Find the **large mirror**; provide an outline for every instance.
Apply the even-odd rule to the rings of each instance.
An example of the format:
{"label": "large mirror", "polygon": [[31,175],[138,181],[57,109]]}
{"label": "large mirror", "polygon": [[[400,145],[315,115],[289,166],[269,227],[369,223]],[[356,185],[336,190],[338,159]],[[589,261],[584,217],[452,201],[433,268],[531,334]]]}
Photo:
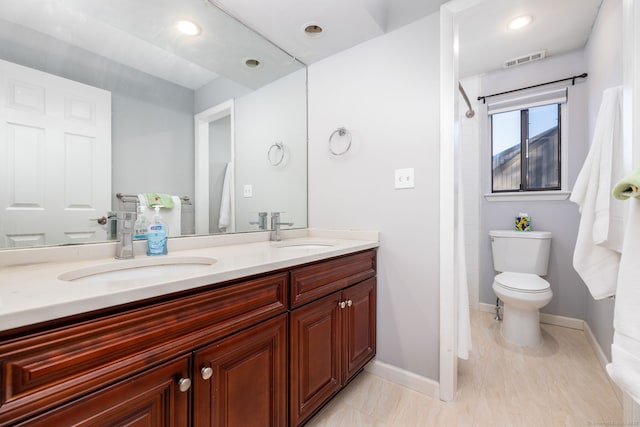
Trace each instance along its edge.
{"label": "large mirror", "polygon": [[[263,230],[265,213],[283,212],[281,219],[296,228],[307,227],[307,139],[306,66],[205,0],[0,0],[0,222],[0,248],[11,248],[104,241],[112,237],[112,221],[101,224],[113,212],[161,203],[160,213],[169,225],[170,236]],[[181,20],[187,34],[177,30]]]}

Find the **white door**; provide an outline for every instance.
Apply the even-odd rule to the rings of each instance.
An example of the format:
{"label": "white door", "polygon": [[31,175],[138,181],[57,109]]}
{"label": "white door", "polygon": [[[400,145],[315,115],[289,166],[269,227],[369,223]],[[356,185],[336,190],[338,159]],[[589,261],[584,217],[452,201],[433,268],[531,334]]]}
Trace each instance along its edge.
{"label": "white door", "polygon": [[0,61],[0,247],[17,247],[98,241],[106,239],[106,231],[94,218],[105,216],[110,209],[111,177],[111,96],[109,92],[5,61]]}

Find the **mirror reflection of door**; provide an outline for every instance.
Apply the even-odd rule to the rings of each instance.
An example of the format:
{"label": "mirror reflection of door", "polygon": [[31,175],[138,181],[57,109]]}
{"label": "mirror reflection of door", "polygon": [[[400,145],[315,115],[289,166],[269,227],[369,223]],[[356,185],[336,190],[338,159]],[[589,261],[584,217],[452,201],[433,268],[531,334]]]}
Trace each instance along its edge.
{"label": "mirror reflection of door", "polygon": [[0,168],[2,175],[0,182],[0,247],[19,247],[104,241],[106,237],[105,231],[95,218],[106,216],[110,208],[111,178],[111,96],[109,92],[6,61],[0,61]]}
{"label": "mirror reflection of door", "polygon": [[234,145],[234,100],[229,100],[195,115],[194,119],[195,125],[195,224],[196,234],[222,233],[230,233],[235,232],[235,199],[234,195],[235,181],[235,175],[233,169],[235,152]]}
{"label": "mirror reflection of door", "polygon": [[231,203],[232,179],[233,171],[231,139],[231,120],[229,115],[210,122],[209,127],[209,192],[210,196],[209,203],[209,232],[214,233],[222,233],[234,231],[232,226]]}

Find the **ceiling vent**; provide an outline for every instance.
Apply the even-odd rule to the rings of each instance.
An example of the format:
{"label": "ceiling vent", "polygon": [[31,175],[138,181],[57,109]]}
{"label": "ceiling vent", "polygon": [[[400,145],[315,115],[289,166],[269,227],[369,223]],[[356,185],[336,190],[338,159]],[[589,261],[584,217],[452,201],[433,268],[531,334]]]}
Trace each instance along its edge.
{"label": "ceiling vent", "polygon": [[510,68],[521,65],[525,64],[545,58],[546,54],[546,49],[541,51],[537,52],[526,55],[509,60],[504,62],[504,68]]}

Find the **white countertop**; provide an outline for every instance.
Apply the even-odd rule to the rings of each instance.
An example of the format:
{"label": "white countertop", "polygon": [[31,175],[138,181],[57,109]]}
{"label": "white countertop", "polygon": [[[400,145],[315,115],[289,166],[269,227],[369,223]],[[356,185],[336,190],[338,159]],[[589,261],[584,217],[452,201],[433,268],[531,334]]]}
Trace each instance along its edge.
{"label": "white countertop", "polygon": [[[94,283],[61,280],[58,276],[80,269],[107,268],[128,262],[114,259],[115,243],[70,247],[33,249],[18,251],[0,251],[0,331],[135,301],[293,266],[378,247],[378,233],[341,230],[292,230],[283,234],[283,242],[292,243],[327,244],[331,245],[310,248],[300,247],[278,247],[282,242],[268,242],[268,232],[250,233],[235,235],[194,237],[170,240],[169,254],[162,259],[193,257],[214,258],[216,263],[200,266],[194,270],[166,275],[126,280],[105,280]],[[145,242],[136,242],[136,260],[152,258],[142,254]],[[91,257],[110,252],[110,257]],[[60,261],[61,256],[70,261]]]}

